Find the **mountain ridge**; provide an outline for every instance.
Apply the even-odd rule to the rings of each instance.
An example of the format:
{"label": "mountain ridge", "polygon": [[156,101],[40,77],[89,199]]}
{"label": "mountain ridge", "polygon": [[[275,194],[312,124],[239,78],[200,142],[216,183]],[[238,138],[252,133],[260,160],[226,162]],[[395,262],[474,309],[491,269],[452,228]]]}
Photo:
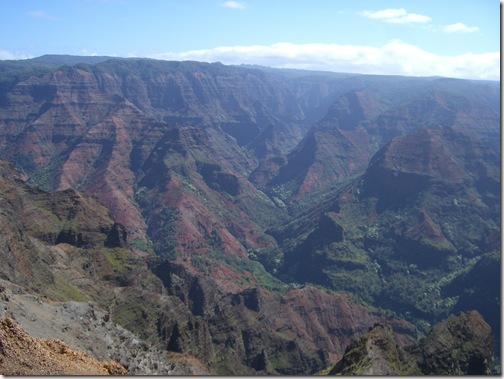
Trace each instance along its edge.
{"label": "mountain ridge", "polygon": [[417,344],[403,348],[394,343],[392,331],[385,325],[377,324],[358,340],[348,347],[342,360],[337,363],[328,374],[332,375],[448,375],[454,373],[458,375],[490,375],[491,345],[492,334],[490,328],[484,321],[478,312],[474,311],[451,316],[446,320],[435,325],[426,337],[422,338]]}
{"label": "mountain ridge", "polygon": [[[23,244],[60,246],[51,251],[70,266],[69,254],[76,250],[102,272],[107,285],[120,287],[118,320],[137,333],[150,322],[158,323],[158,330],[148,329],[141,338],[162,341],[173,351],[193,354],[221,372],[246,372],[291,373],[314,372],[338,357],[350,337],[334,340],[333,316],[315,328],[302,318],[297,330],[279,328],[274,335],[257,332],[272,327],[273,305],[287,301],[285,325],[297,318],[301,299],[321,297],[325,288],[349,294],[343,304],[358,299],[361,305],[354,309],[369,323],[372,317],[365,307],[385,307],[412,322],[422,331],[452,311],[478,309],[497,331],[491,301],[478,302],[456,283],[469,282],[476,293],[488,293],[491,299],[498,290],[475,283],[471,278],[495,260],[499,243],[499,113],[497,84],[450,79],[372,76],[241,67],[195,62],[167,62],[139,59],[108,59],[67,64],[75,58],[65,57],[57,68],[58,57],[46,57],[40,62],[0,62],[0,158],[9,160],[19,171],[16,183],[5,181],[5,188],[21,188],[18,200],[4,204],[6,215],[20,198],[31,204],[32,216],[26,224],[15,224],[31,236],[21,238],[16,229],[7,229],[19,248],[19,264],[3,275],[26,286],[23,276],[35,266],[42,284],[54,275]],[[159,300],[147,304],[145,315],[134,303],[143,274]],[[64,206],[71,210],[77,205],[94,209],[101,217],[85,215],[84,220],[106,224],[103,228],[79,223],[77,215],[63,216]],[[235,367],[226,367],[218,356],[225,345],[235,346]],[[412,277],[414,296],[408,298],[402,289]],[[32,220],[53,220],[54,230]],[[262,352],[257,342],[262,338],[272,344]],[[247,329],[232,323],[233,317],[242,317]],[[218,354],[205,355],[196,340]],[[95,250],[98,242],[105,247],[105,260]],[[303,304],[318,315],[320,304]],[[264,321],[251,321],[258,308]],[[323,301],[334,303],[339,296],[336,292]],[[363,333],[362,326],[353,325],[352,333]],[[292,361],[295,353],[303,356],[299,364]],[[159,312],[169,304],[174,309],[167,313]],[[240,309],[217,312],[219,307]]]}

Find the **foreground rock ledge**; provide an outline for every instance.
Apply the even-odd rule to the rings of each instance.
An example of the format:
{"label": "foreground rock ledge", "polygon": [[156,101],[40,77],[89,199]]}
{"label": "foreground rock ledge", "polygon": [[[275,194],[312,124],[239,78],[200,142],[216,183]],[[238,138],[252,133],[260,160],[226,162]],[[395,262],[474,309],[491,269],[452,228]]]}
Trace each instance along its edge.
{"label": "foreground rock ledge", "polygon": [[41,339],[31,337],[10,318],[0,318],[0,375],[127,375],[127,370],[115,361],[102,362],[94,359],[85,353],[73,350],[69,346],[57,339]]}
{"label": "foreground rock ledge", "polygon": [[394,342],[392,330],[389,325],[377,324],[347,348],[343,357],[328,374],[333,375],[480,375],[489,375],[493,349],[493,337],[491,329],[476,310],[451,316],[434,326],[427,336],[414,345],[402,348]]}

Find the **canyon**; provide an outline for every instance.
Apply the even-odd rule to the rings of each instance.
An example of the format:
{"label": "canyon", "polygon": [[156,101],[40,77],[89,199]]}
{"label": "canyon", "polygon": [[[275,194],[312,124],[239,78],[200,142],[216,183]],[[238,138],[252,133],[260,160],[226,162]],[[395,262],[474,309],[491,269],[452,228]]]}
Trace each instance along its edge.
{"label": "canyon", "polygon": [[[178,372],[244,375],[265,374],[313,374],[336,364],[351,343],[378,322],[389,325],[399,346],[412,345],[433,326],[453,313],[477,310],[492,329],[496,357],[500,352],[500,88],[498,82],[346,74],[201,63],[95,57],[42,56],[28,61],[0,61],[0,222],[2,226],[0,280],[11,296],[36,296],[45,312],[73,302],[90,304],[108,318],[111,327],[148,346],[145,361],[128,367],[130,374]],[[99,352],[90,341],[76,346],[99,360],[129,361],[134,347]],[[3,306],[33,336],[47,338],[12,306],[14,297]],[[104,347],[117,339],[98,338]],[[98,329],[100,322],[86,328]]]}

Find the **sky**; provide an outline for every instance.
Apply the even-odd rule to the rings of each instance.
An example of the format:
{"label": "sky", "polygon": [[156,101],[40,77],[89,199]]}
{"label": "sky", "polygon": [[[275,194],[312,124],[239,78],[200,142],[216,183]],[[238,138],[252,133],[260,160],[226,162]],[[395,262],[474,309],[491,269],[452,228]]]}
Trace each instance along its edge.
{"label": "sky", "polygon": [[99,55],[126,57],[141,57],[169,60],[192,60],[230,64],[257,64],[274,67],[372,74],[455,77],[460,78],[494,80],[500,80],[500,4],[498,0],[31,0],[0,0],[0,60],[32,58],[46,54]]}

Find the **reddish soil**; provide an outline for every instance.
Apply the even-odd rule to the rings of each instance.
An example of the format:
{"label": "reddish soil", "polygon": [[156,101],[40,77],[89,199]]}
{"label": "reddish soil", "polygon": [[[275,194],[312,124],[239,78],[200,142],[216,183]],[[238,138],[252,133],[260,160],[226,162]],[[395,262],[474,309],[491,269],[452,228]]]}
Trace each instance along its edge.
{"label": "reddish soil", "polygon": [[73,350],[69,346],[57,339],[46,339],[32,338],[10,318],[0,318],[0,374],[5,375],[127,375],[127,370],[118,363],[113,361],[103,362],[95,360],[85,353]]}

